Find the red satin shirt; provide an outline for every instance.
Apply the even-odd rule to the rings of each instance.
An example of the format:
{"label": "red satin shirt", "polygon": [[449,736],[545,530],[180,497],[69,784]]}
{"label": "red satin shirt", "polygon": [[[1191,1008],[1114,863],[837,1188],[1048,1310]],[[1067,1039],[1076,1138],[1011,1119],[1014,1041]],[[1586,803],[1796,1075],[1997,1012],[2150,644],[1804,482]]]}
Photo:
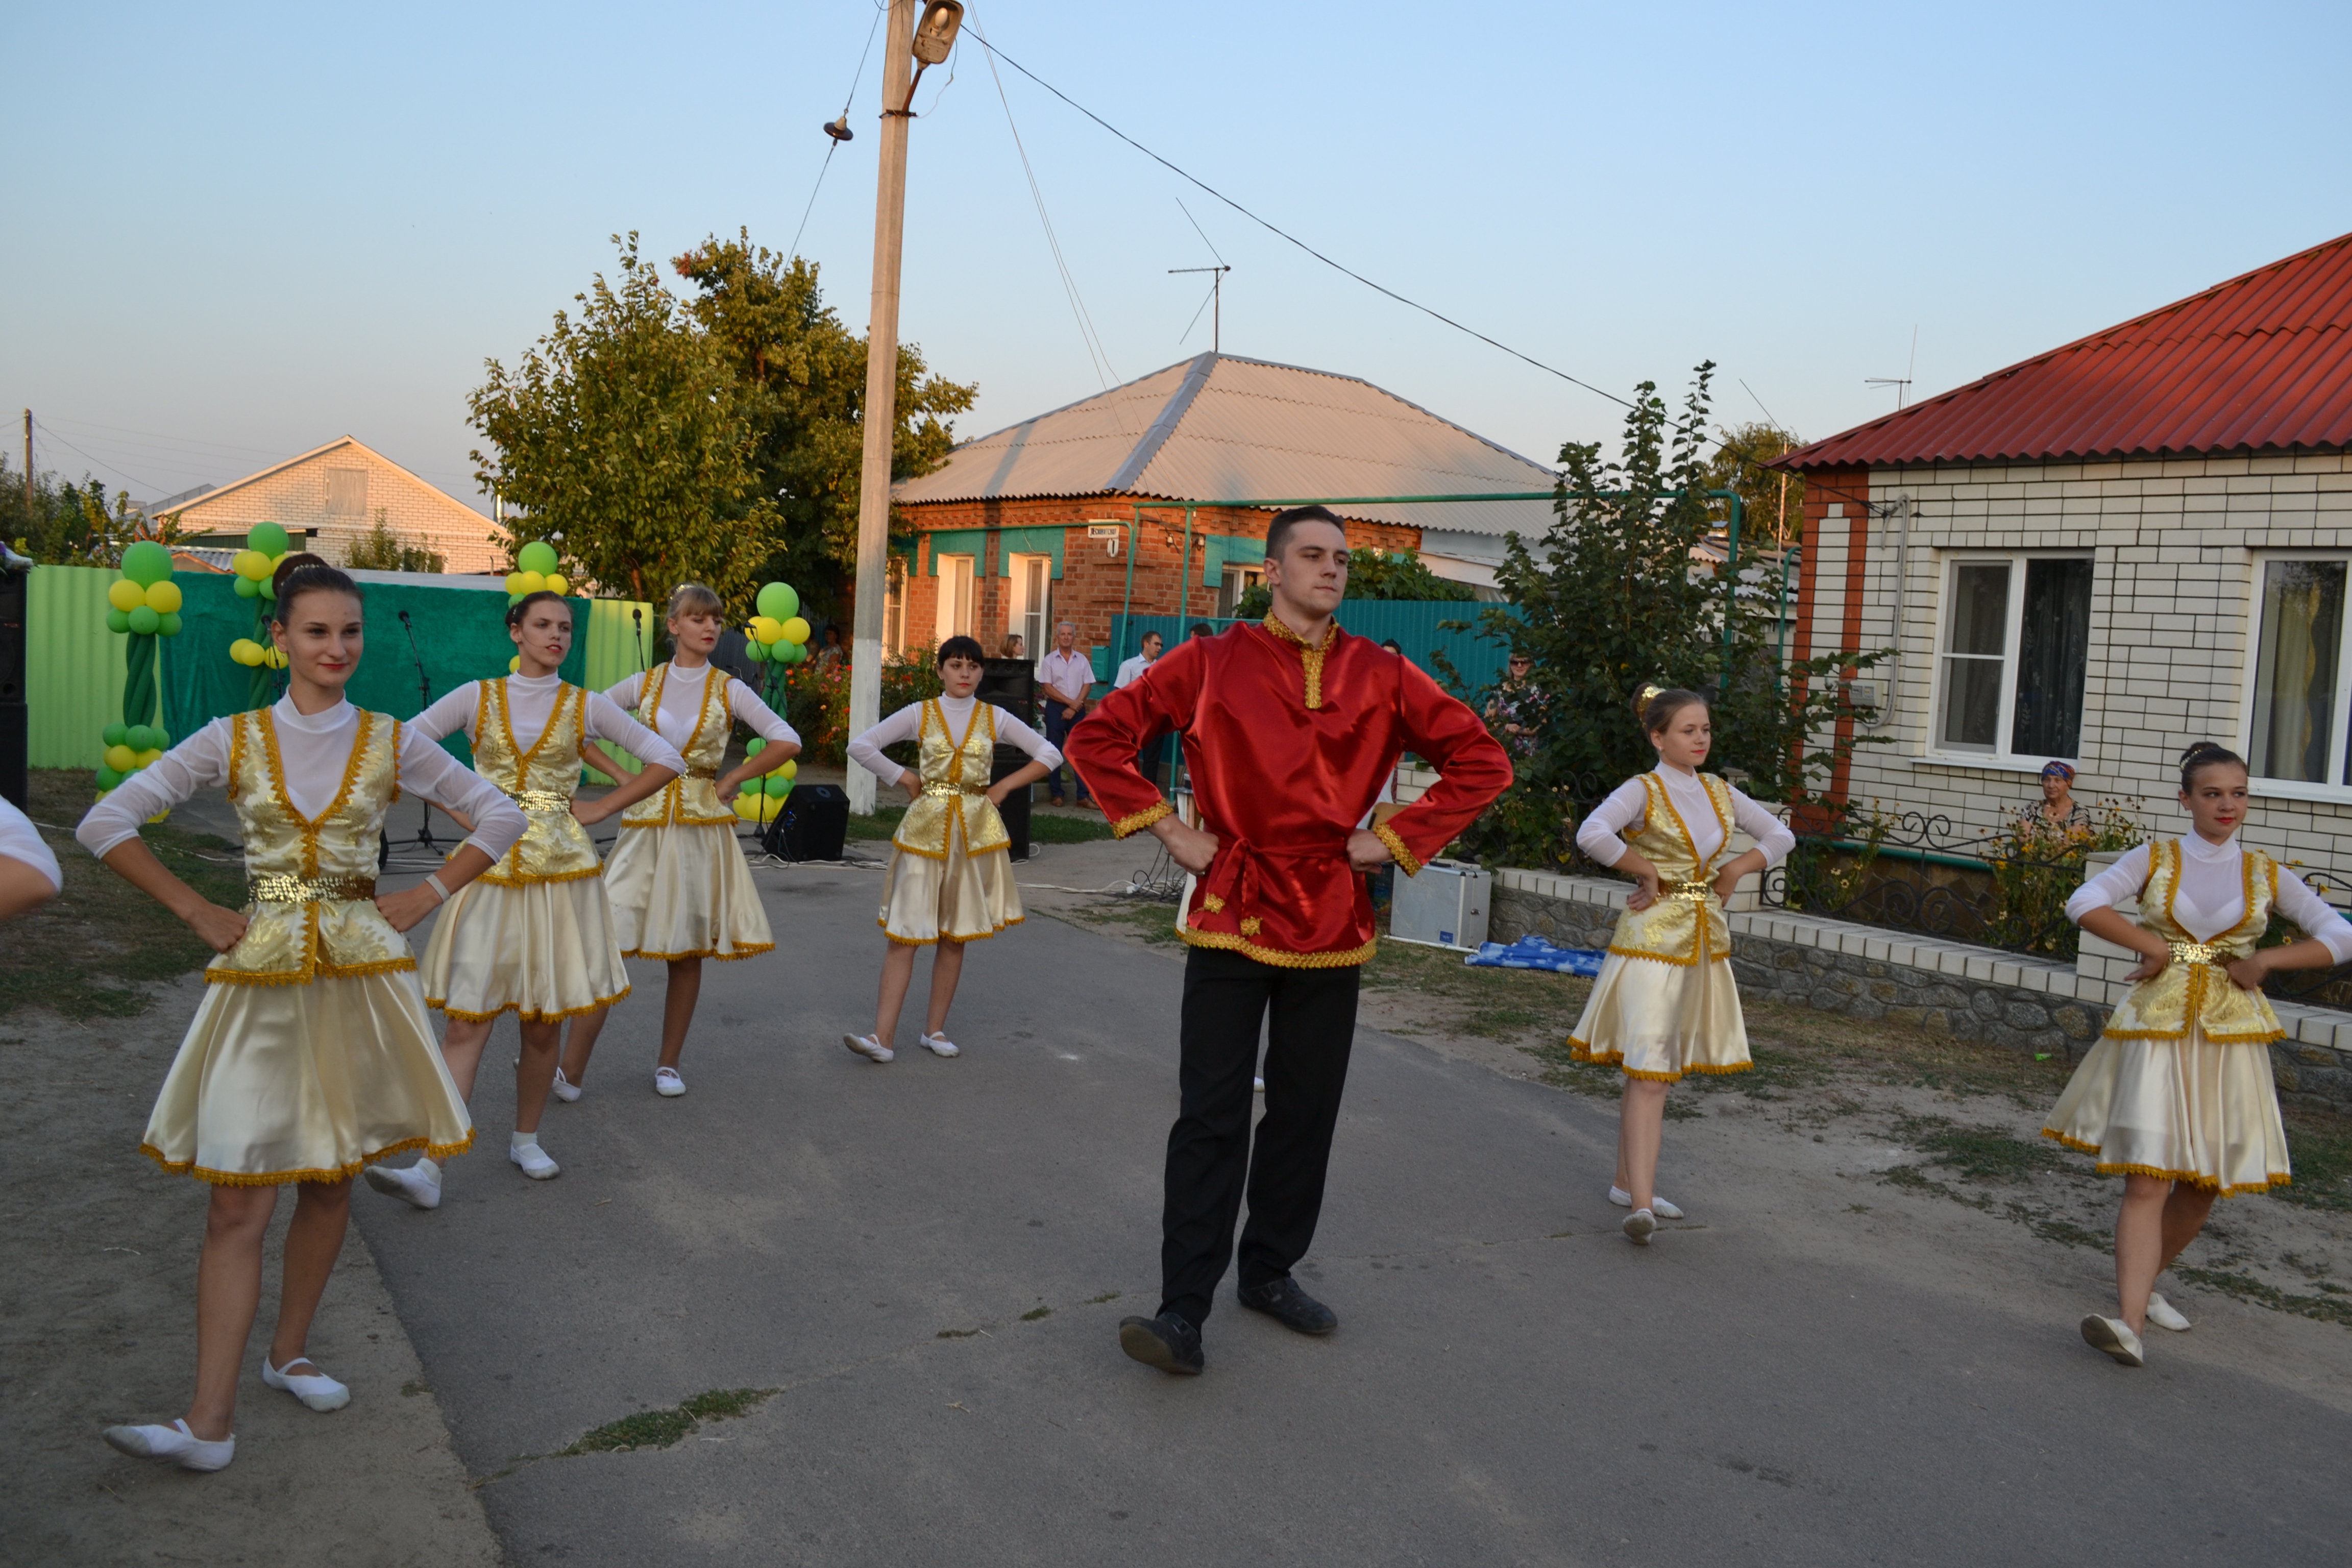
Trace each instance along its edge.
{"label": "red satin shirt", "polygon": [[1321,648],[1312,650],[1272,616],[1260,626],[1241,626],[1173,647],[1070,732],[1064,750],[1121,837],[1148,826],[1173,810],[1137,768],[1138,751],[1169,731],[1180,733],[1202,826],[1220,839],[1219,851],[1196,888],[1182,934],[1192,945],[1235,950],[1262,963],[1296,967],[1353,966],[1370,958],[1376,943],[1368,882],[1349,867],[1345,845],[1408,749],[1424,758],[1443,775],[1438,784],[1376,830],[1408,874],[1442,851],[1513,779],[1507,753],[1475,714],[1405,658],[1331,625]]}

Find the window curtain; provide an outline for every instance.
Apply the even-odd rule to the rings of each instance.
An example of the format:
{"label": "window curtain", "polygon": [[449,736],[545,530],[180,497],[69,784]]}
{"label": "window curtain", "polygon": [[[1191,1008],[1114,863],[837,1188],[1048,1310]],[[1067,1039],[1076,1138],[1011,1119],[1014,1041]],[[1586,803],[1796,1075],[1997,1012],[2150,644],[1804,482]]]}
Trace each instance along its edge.
{"label": "window curtain", "polygon": [[2346,576],[2345,563],[2273,560],[2266,564],[2261,631],[2257,653],[2252,742],[2252,771],[2261,777],[2325,783],[2331,748]]}
{"label": "window curtain", "polygon": [[2093,562],[2079,560],[2033,560],[2027,563],[2011,752],[2029,756],[2072,758],[2079,756],[2090,623]]}

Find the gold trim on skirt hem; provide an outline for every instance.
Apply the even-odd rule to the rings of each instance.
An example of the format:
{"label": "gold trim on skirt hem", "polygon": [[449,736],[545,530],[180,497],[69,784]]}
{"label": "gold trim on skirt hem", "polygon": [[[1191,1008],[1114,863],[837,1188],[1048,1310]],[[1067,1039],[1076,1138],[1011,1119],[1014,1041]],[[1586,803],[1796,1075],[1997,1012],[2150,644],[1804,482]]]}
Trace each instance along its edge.
{"label": "gold trim on skirt hem", "polygon": [[623,949],[624,958],[637,958],[651,961],[672,962],[688,959],[713,959],[723,962],[755,956],[773,950],[775,944],[772,942],[761,943],[738,944],[730,952],[721,952],[714,949],[678,952],[650,952],[634,949]]}
{"label": "gold trim on skirt hem", "polygon": [[881,928],[891,944],[918,947],[944,942],[960,945],[977,941],[989,939],[1015,925],[1024,923],[1026,916],[1015,916],[992,930],[960,935],[944,934],[930,938],[916,938],[903,937],[889,931],[887,917],[877,918],[877,926]]}
{"label": "gold trim on skirt hem", "polygon": [[[2217,1179],[2185,1171],[2165,1170],[2142,1164],[2095,1163],[2095,1172],[2104,1175],[2138,1174],[2188,1183],[2199,1190],[2214,1192],[2222,1197],[2249,1193],[2263,1193],[2276,1187],[2293,1185],[2290,1173],[2268,1173],[2264,1183],[2223,1186]],[[2045,1126],[2039,1134],[2075,1152],[2096,1157],[2102,1148]]]}
{"label": "gold trim on skirt hem", "polygon": [[350,1179],[367,1165],[411,1150],[422,1150],[424,1157],[439,1161],[470,1152],[475,1134],[470,1128],[465,1139],[456,1143],[434,1144],[428,1137],[420,1136],[401,1141],[369,1153],[340,1168],[265,1173],[220,1172],[195,1165],[193,1161],[173,1163],[152,1144],[142,1142],[139,1149],[168,1173],[190,1175],[211,1185],[246,1187],[308,1184],[330,1184]]}
{"label": "gold trim on skirt hem", "polygon": [[620,992],[585,1005],[550,1012],[539,1010],[525,1011],[520,1003],[509,1003],[490,1012],[478,1012],[447,1007],[446,998],[426,997],[426,1005],[451,1018],[473,1022],[491,1021],[509,1012],[516,1014],[520,1022],[557,1023],[603,1010],[627,997],[633,992],[633,986],[625,986]]}

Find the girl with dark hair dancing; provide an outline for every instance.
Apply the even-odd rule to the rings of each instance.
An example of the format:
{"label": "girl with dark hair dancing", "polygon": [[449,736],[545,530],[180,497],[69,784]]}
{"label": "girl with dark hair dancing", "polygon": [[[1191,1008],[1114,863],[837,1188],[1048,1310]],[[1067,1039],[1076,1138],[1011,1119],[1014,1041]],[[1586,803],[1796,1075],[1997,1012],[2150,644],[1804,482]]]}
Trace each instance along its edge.
{"label": "girl with dark hair dancing", "polygon": [[[2095,1157],[2098,1172],[2126,1177],[2115,1242],[2119,1316],[2088,1315],[2080,1325],[2085,1341],[2128,1367],[2144,1365],[2146,1323],[2184,1332],[2192,1325],[2152,1287],[2201,1229],[2216,1198],[2288,1184],[2292,1174],[2267,1047],[2284,1032],[2261,988],[2269,973],[2352,963],[2352,924],[2269,854],[2239,844],[2250,793],[2243,759],[2212,742],[2198,742],[2181,754],[2179,801],[2193,821],[2190,835],[2134,848],[2071,897],[2066,912],[2084,931],[2143,956],[2126,978],[2136,983],[2054,1104],[2042,1134]],[[2307,934],[2291,944],[2257,949],[2273,910]],[[2137,920],[2117,906],[2137,900]]]}
{"label": "girl with dark hair dancing", "polygon": [[[1659,1217],[1681,1218],[1681,1210],[1654,1193],[1666,1093],[1686,1072],[1735,1073],[1751,1067],[1723,910],[1741,878],[1780,862],[1795,844],[1786,826],[1719,776],[1697,772],[1711,751],[1711,715],[1706,698],[1690,690],[1668,689],[1650,695],[1643,710],[1643,728],[1660,760],[1656,769],[1621,784],[1579,827],[1576,842],[1588,857],[1629,875],[1636,883],[1621,915],[1602,967],[1570,1042],[1574,1060],[1618,1065],[1624,1075],[1616,1177],[1610,1201],[1632,1209],[1622,1228],[1634,1244],[1647,1247]],[[1756,847],[1735,855],[1730,846],[1735,827],[1748,833]]]}

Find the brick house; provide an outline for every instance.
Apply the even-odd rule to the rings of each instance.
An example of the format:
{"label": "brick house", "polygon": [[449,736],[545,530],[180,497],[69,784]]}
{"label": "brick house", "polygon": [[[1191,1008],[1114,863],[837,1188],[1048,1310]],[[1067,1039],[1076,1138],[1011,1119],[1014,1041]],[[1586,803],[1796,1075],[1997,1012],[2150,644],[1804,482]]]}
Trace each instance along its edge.
{"label": "brick house", "polygon": [[[1222,616],[1262,574],[1268,510],[1213,504],[1244,500],[1550,491],[1554,472],[1359,379],[1211,353],[959,447],[941,468],[896,487],[895,505],[917,530],[913,552],[895,559],[885,643],[896,649],[968,631],[993,650],[1008,630],[1024,634],[1032,658],[1049,644],[1055,620],[1071,618],[1088,645],[1106,645],[1120,613]],[[1415,549],[1437,574],[1490,588],[1508,530],[1537,537],[1550,522],[1549,501],[1339,505],[1354,549]]]}
{"label": "brick house", "polygon": [[507,548],[494,540],[501,531],[488,518],[348,436],[221,487],[160,503],[150,510],[158,517],[176,515],[188,543],[203,547],[216,541],[242,545],[244,534],[258,521],[276,521],[293,533],[309,535],[306,547],[341,565],[352,542],[372,529],[379,514],[404,543],[420,544],[443,555],[451,574],[503,571]]}
{"label": "brick house", "polygon": [[2215,738],[2250,758],[2259,800],[2247,839],[2312,865],[2352,868],[2352,639],[2345,627],[2352,526],[2352,237],[2346,236],[1790,454],[1782,461],[1808,479],[1795,652],[1894,648],[1896,658],[1859,678],[1877,704],[1867,730],[1890,743],[1861,750],[1837,783],[1846,798],[1949,817],[1956,838],[1985,834],[2034,796],[2038,770],[2053,757],[2078,767],[2077,798],[2116,798],[2159,832],[2180,828],[2174,757],[2192,739]]}

